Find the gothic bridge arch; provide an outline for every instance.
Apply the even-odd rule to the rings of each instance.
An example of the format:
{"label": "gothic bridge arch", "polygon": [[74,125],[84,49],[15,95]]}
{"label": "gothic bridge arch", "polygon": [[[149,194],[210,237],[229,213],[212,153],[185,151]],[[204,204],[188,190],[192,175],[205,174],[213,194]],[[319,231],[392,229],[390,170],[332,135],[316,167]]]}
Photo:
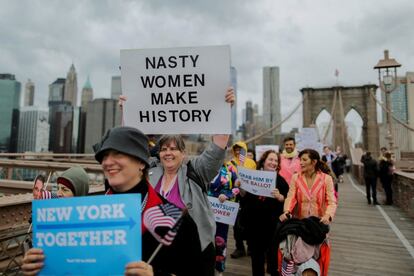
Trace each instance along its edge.
{"label": "gothic bridge arch", "polygon": [[328,112],[333,111],[331,115],[333,120],[333,136],[334,146],[340,145],[343,149],[347,149],[347,141],[346,128],[344,119],[349,110],[354,109],[361,117],[363,122],[362,133],[364,150],[371,151],[375,156],[379,151],[379,131],[377,119],[377,107],[375,102],[369,93],[375,93],[377,89],[377,85],[367,84],[369,85],[347,87],[341,86],[318,88],[307,87],[301,89],[303,100],[303,127],[309,127],[315,124],[316,119],[320,112],[325,108]]}

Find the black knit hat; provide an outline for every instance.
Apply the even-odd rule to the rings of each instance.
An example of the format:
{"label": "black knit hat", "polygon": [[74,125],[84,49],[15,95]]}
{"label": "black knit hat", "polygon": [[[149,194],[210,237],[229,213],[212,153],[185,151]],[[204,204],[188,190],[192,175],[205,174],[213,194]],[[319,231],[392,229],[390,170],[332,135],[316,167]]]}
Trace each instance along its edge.
{"label": "black knit hat", "polygon": [[135,128],[129,127],[115,127],[115,128],[108,130],[106,134],[102,138],[101,142],[94,145],[93,148],[95,152],[95,159],[101,164],[104,156],[104,152],[111,149],[131,156],[137,158],[141,161],[145,163],[148,168],[149,166],[149,156],[148,138],[142,132]]}

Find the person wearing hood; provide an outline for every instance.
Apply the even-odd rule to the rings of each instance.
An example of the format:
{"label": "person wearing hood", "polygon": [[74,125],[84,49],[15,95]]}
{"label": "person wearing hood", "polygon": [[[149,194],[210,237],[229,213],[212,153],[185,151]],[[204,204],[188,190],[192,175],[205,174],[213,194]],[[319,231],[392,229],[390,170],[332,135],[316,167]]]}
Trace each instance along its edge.
{"label": "person wearing hood", "polygon": [[[236,220],[235,224],[233,227],[233,233],[236,244],[236,249],[230,254],[231,258],[238,258],[242,257],[246,255],[245,247],[243,241],[244,237],[243,232],[242,216],[243,218],[242,209],[243,201],[240,196],[237,195],[236,202],[240,202],[240,206],[238,214]],[[255,161],[248,157],[247,156],[247,145],[242,141],[238,141],[232,145],[232,153],[233,157],[228,163],[229,165],[233,165],[237,170],[237,166],[245,167],[246,168],[256,170],[256,165]]]}
{"label": "person wearing hood", "polygon": [[232,145],[232,152],[233,158],[228,162],[231,163],[234,167],[241,166],[250,169],[256,169],[256,165],[255,161],[248,157],[247,156],[247,151],[248,151],[246,143],[242,142],[243,141],[239,141]]}
{"label": "person wearing hood", "polygon": [[89,179],[88,175],[84,169],[80,166],[75,166],[63,172],[57,179],[58,190],[57,195],[59,198],[64,197],[84,196],[88,195],[89,191]]}

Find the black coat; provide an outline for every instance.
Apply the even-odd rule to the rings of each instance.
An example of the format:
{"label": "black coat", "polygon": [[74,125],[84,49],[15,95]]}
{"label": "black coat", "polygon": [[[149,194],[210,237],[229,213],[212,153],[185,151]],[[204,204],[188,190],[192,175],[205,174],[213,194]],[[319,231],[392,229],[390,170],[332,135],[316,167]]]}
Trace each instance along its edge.
{"label": "black coat", "polygon": [[[185,217],[173,242],[170,246],[163,246],[151,264],[153,266],[155,275],[157,276],[174,274],[178,276],[188,276],[197,275],[201,266],[201,246],[199,240],[196,224],[188,214]],[[143,246],[142,251],[143,260],[147,261],[159,244],[157,240],[153,237],[151,233],[147,231],[142,238],[142,242]]]}
{"label": "black coat", "polygon": [[[279,202],[277,199],[268,197],[261,197],[247,192],[243,199],[243,224],[245,227],[245,235],[247,240],[254,239],[261,239],[269,242],[273,236],[276,226],[279,221],[279,216],[282,215],[284,202]],[[276,187],[286,199],[289,187],[285,179],[278,174],[276,182]]]}
{"label": "black coat", "polygon": [[[189,276],[198,275],[199,270],[202,262],[201,251],[201,246],[196,224],[192,218],[187,213],[184,217],[180,227],[174,240],[170,246],[163,246],[151,263],[153,267],[155,276],[161,276],[174,274],[178,276]],[[151,234],[148,230],[142,235],[142,260],[147,262],[160,243]],[[148,192],[148,190],[153,188],[148,186],[145,179],[130,190],[122,193],[140,193],[143,199]],[[169,202],[153,191],[152,196],[148,196],[148,202],[155,200],[161,200],[163,204]],[[116,192],[112,191],[108,194],[112,193],[116,194]]]}
{"label": "black coat", "polygon": [[277,244],[286,239],[287,235],[293,234],[303,239],[303,241],[310,245],[317,245],[322,243],[325,239],[326,235],[329,231],[329,226],[321,223],[319,218],[312,216],[307,218],[301,219],[290,219],[279,225],[276,231],[276,236]]}
{"label": "black coat", "polygon": [[369,157],[365,156],[364,158],[364,155],[362,159],[361,157],[361,161],[364,165],[364,178],[376,178],[378,175],[378,165],[377,161],[370,156]]}

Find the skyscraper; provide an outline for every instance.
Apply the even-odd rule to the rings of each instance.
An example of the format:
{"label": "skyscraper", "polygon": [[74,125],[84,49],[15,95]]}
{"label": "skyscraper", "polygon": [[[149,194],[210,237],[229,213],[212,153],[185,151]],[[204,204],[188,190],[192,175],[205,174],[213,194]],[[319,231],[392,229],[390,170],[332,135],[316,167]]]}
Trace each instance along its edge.
{"label": "skyscraper", "polygon": [[111,83],[111,98],[114,99],[118,100],[119,97],[122,93],[121,80],[121,76],[112,76]]}
{"label": "skyscraper", "polygon": [[[398,85],[394,91],[390,93],[391,104],[391,108],[393,116],[397,118],[402,122],[411,126],[412,128],[414,125],[414,97],[412,96],[414,92],[414,72],[406,72],[406,75],[398,77]],[[398,147],[398,151],[414,151],[414,133],[410,131],[404,126],[396,122],[393,124],[395,144]],[[386,118],[386,113],[387,112],[383,111],[383,118]],[[380,143],[386,144],[385,139]]]}
{"label": "skyscraper", "polygon": [[49,113],[47,108],[41,108],[33,106],[25,106],[20,109],[19,122],[19,126],[17,148],[17,152],[24,152],[28,151],[35,152],[39,152],[48,151],[49,143],[49,132],[48,113]]}
{"label": "skyscraper", "polygon": [[[269,128],[281,121],[280,91],[279,67],[264,67],[263,70],[263,117],[265,128]],[[272,133],[281,133],[281,126],[280,126]]]}
{"label": "skyscraper", "polygon": [[49,150],[55,153],[68,153],[72,152],[72,147],[73,113],[73,107],[71,103],[63,101],[61,102],[49,102],[49,121],[50,125],[49,146]]}
{"label": "skyscraper", "polygon": [[26,106],[33,106],[34,102],[34,96],[35,86],[33,82],[29,79],[25,85],[24,103],[23,105]]}
{"label": "skyscraper", "polygon": [[49,85],[49,97],[48,101],[51,102],[62,102],[64,98],[65,85],[66,79],[62,78],[57,78],[53,83]]}
{"label": "skyscraper", "polygon": [[14,75],[10,74],[0,74],[0,126],[0,152],[11,151],[11,144],[13,144],[12,138],[17,141],[17,137],[12,137],[12,124],[13,114],[18,112],[20,102],[21,90],[21,83],[16,80]]}
{"label": "skyscraper", "polygon": [[121,125],[121,111],[118,106],[118,100],[112,99],[95,99],[89,103],[86,121],[85,142],[85,153],[93,153],[92,146],[101,140],[102,136],[106,133],[107,130],[117,126]]}
{"label": "skyscraper", "polygon": [[65,83],[64,92],[64,96],[63,100],[71,103],[72,106],[76,107],[77,105],[77,94],[78,90],[77,85],[77,76],[74,64],[72,64],[67,74],[67,77]]}
{"label": "skyscraper", "polygon": [[90,82],[89,75],[83,87],[82,91],[81,102],[81,106],[84,112],[85,111],[87,110],[88,103],[93,100],[93,89]]}
{"label": "skyscraper", "polygon": [[[87,111],[88,105],[93,99],[93,89],[90,82],[89,75],[86,81],[82,90],[81,103],[81,107],[78,114],[74,114],[74,118],[76,118],[79,114],[79,123],[77,145],[77,152],[80,153],[84,153],[85,145],[86,125]],[[75,119],[74,122],[76,121]]]}

